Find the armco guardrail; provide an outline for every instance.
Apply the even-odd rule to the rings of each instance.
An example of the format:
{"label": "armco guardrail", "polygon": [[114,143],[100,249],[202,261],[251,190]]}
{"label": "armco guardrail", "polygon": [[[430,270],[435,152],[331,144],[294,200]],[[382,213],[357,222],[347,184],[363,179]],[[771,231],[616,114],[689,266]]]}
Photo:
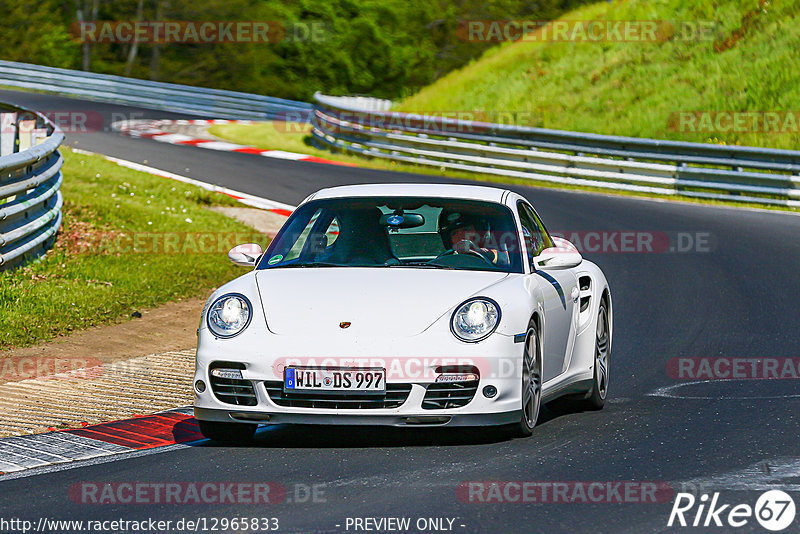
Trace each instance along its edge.
{"label": "armco guardrail", "polygon": [[0,85],[34,89],[99,101],[119,103],[133,106],[181,113],[196,114],[219,119],[244,119],[259,120],[281,118],[288,113],[294,120],[306,118],[313,107],[308,103],[238,92],[173,84],[79,71],[55,68],[0,60]]}
{"label": "armco guardrail", "polygon": [[58,148],[64,140],[64,134],[44,116],[24,108],[0,103],[0,270],[5,270],[41,253],[51,247],[61,223],[62,196],[59,189],[62,182],[61,168],[63,160]]}
{"label": "armco guardrail", "polygon": [[667,195],[800,207],[800,152],[796,151],[658,140],[592,134],[458,120],[440,117],[391,112],[374,105],[367,108],[356,101],[316,94],[312,134],[317,143],[333,149],[361,155],[435,167],[573,185]]}

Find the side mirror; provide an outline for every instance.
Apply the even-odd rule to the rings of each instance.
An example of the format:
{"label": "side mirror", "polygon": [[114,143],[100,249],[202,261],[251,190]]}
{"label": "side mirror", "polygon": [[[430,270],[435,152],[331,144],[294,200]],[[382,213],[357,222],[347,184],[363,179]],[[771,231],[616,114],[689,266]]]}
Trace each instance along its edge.
{"label": "side mirror", "polygon": [[551,269],[565,269],[577,267],[582,262],[583,258],[577,249],[572,243],[565,239],[553,236],[554,246],[543,250],[540,254],[533,259],[534,267],[538,269],[546,270]]}
{"label": "side mirror", "polygon": [[254,267],[258,260],[262,254],[262,250],[259,245],[250,243],[251,244],[242,244],[235,247],[229,251],[228,256],[231,262],[237,265],[247,267]]}

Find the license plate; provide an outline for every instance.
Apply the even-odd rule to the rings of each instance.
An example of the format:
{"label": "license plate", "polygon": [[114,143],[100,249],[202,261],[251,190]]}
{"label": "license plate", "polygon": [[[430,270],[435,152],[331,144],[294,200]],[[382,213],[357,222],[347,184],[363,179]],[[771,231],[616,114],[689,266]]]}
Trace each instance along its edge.
{"label": "license plate", "polygon": [[290,367],[285,369],[284,380],[284,390],[289,392],[348,393],[386,394],[386,382],[385,369],[379,368],[357,369],[339,369]]}

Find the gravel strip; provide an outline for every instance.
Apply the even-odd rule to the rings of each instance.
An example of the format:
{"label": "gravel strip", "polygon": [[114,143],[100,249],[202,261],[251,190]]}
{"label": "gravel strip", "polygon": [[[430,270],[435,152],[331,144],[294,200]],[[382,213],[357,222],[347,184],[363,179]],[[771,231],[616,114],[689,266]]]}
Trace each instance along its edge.
{"label": "gravel strip", "polygon": [[148,414],[190,404],[194,401],[191,386],[194,364],[194,348],[128,359],[50,376],[0,384],[0,437],[46,432],[49,427],[64,428],[128,418],[138,414]]}

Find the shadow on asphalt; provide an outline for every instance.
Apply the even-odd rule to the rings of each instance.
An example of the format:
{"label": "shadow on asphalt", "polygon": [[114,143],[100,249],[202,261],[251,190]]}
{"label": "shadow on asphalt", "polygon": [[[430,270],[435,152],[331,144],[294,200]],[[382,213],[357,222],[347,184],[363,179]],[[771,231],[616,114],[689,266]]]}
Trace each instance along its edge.
{"label": "shadow on asphalt", "polygon": [[[207,447],[274,448],[349,448],[451,446],[480,445],[500,443],[515,439],[513,429],[506,427],[454,427],[450,428],[410,427],[348,426],[320,425],[273,425],[260,428],[252,442],[241,444],[222,443],[208,440],[201,441],[189,445]],[[537,431],[543,431],[542,426],[572,412],[546,405],[541,409],[534,437]]]}

